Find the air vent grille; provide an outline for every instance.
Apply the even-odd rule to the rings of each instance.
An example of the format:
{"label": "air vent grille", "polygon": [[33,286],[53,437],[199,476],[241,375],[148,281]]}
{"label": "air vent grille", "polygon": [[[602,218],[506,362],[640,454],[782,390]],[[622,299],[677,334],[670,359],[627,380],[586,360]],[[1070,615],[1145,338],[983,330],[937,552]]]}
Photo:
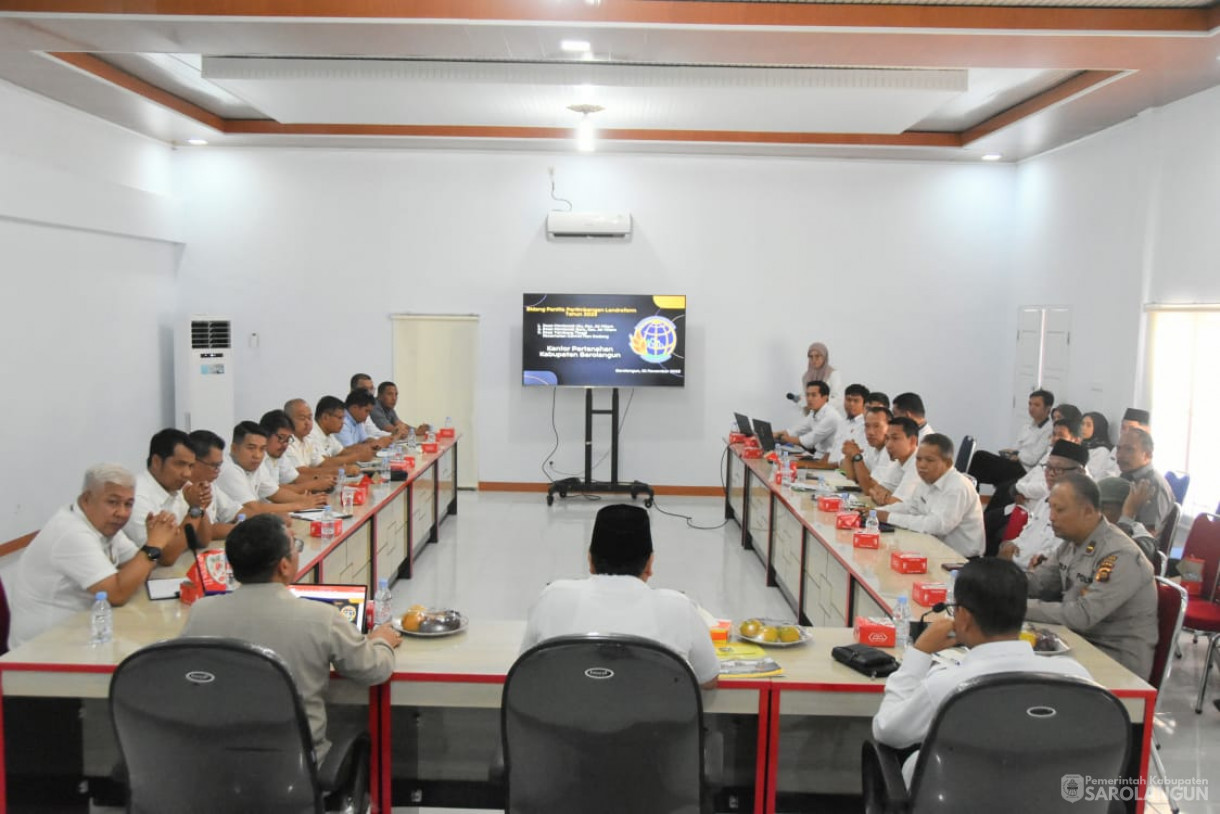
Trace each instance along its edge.
{"label": "air vent grille", "polygon": [[191,345],[193,349],[227,349],[231,348],[230,335],[230,322],[226,320],[197,320],[191,322]]}

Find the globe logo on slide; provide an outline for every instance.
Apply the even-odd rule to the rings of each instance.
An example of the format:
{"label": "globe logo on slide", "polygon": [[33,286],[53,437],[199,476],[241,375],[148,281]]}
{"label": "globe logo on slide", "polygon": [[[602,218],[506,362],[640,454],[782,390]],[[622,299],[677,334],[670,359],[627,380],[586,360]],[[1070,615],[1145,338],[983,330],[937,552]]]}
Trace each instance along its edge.
{"label": "globe logo on slide", "polygon": [[673,355],[677,341],[677,330],[673,321],[661,316],[650,316],[638,322],[630,339],[631,350],[645,361],[658,364],[669,360]]}

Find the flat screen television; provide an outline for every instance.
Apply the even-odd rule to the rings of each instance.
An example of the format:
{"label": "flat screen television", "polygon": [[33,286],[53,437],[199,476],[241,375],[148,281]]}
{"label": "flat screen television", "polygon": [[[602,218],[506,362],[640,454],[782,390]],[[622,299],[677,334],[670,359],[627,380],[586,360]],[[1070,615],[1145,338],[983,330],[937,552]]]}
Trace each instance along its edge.
{"label": "flat screen television", "polygon": [[523,386],[683,387],[685,379],[685,339],[686,295],[550,294],[528,293],[523,295]]}

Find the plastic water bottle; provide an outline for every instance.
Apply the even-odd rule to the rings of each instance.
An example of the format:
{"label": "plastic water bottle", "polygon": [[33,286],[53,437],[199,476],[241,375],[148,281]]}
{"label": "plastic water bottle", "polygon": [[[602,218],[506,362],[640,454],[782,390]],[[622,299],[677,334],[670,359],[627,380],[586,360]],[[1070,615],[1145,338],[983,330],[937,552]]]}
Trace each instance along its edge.
{"label": "plastic water bottle", "polygon": [[417,445],[417,438],[415,428],[411,427],[408,431],[406,443],[407,448],[410,452],[415,449]]}
{"label": "plastic water bottle", "polygon": [[783,450],[780,457],[781,477],[781,485],[787,487],[791,485],[791,466],[789,454],[787,450]]}
{"label": "plastic water bottle", "polygon": [[102,591],[95,594],[95,601],[92,607],[90,621],[90,644],[96,646],[110,642],[113,637],[113,621],[112,610],[108,600],[108,592]]}
{"label": "plastic water bottle", "polygon": [[392,615],[392,594],[389,586],[389,582],[388,578],[381,578],[374,598],[374,622],[377,626],[390,622]]}
{"label": "plastic water bottle", "polygon": [[955,581],[957,577],[957,571],[950,571],[948,576],[945,601],[946,605],[953,606],[955,603]]}
{"label": "plastic water bottle", "polygon": [[335,520],[333,508],[328,504],[324,507],[321,522],[321,535],[324,545],[328,545],[334,540],[335,532]]}
{"label": "plastic water bottle", "polygon": [[341,495],[343,488],[347,481],[347,477],[344,465],[340,465],[336,470],[336,480],[334,492]]}
{"label": "plastic water bottle", "polygon": [[452,430],[453,428],[451,417],[446,416],[444,427],[445,430]]}
{"label": "plastic water bottle", "polygon": [[898,597],[898,603],[894,613],[894,620],[896,631],[895,647],[900,650],[905,650],[910,643],[910,629],[911,615],[907,596],[903,594]]}
{"label": "plastic water bottle", "polygon": [[865,522],[865,531],[874,534],[879,533],[880,529],[880,525],[877,516],[876,509],[870,510],[867,518]]}
{"label": "plastic water bottle", "polygon": [[384,457],[380,459],[379,468],[379,478],[381,483],[388,483],[391,479],[391,474],[390,457]]}

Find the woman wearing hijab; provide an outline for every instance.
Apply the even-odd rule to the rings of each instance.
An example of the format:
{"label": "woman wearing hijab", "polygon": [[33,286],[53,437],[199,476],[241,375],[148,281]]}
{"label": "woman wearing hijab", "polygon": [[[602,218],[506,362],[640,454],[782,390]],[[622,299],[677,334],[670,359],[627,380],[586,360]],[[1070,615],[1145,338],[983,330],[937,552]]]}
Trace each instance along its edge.
{"label": "woman wearing hijab", "polygon": [[1081,422],[1082,445],[1088,450],[1089,458],[1087,469],[1089,475],[1098,481],[1107,477],[1118,477],[1117,467],[1111,455],[1112,445],[1109,435],[1108,419],[1101,412],[1088,412],[1083,415]]}
{"label": "woman wearing hijab", "polygon": [[802,394],[807,385],[812,381],[824,381],[830,389],[829,403],[841,412],[842,408],[843,389],[841,376],[837,370],[829,364],[829,354],[826,344],[819,342],[814,342],[809,347],[807,353],[808,365],[802,380]]}

